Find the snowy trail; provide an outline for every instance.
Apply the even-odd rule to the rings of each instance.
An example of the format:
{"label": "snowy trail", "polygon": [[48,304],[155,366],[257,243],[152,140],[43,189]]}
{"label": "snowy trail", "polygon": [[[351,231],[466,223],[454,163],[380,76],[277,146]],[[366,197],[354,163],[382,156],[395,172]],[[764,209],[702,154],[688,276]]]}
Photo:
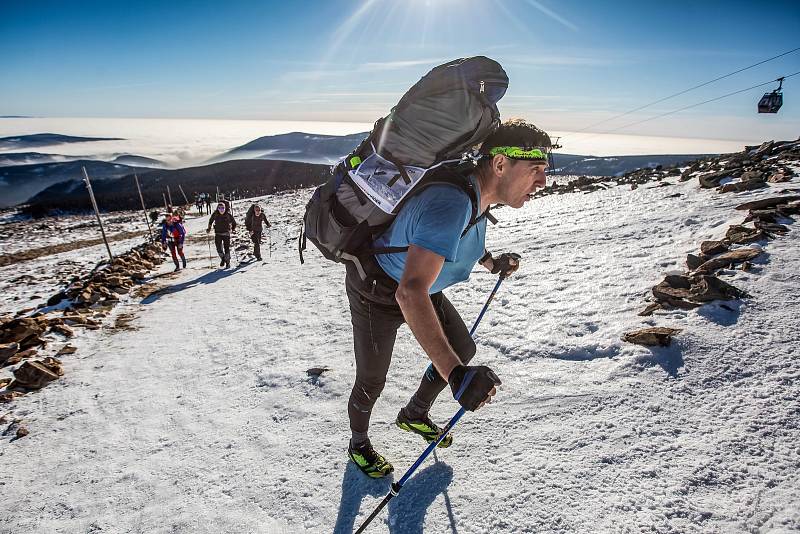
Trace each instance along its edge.
{"label": "snowy trail", "polygon": [[[800,265],[797,224],[786,236],[766,244],[767,256],[751,272],[731,271],[725,279],[754,296],[725,310],[717,302],[695,311],[658,312],[651,318],[638,317],[650,287],[697,249],[701,240],[718,237],[745,215],[732,207],[771,192],[719,195],[686,182],[665,188],[614,188],[596,193],[545,197],[518,211],[498,210],[499,226],[489,229],[489,249],[521,251],[525,262],[518,275],[505,282],[477,333],[478,361],[494,367],[504,384],[495,404],[461,419],[452,446],[428,460],[368,530],[375,533],[598,532],[785,532],[800,529],[799,421]],[[389,481],[368,481],[346,461],[346,403],[353,375],[350,328],[341,267],[326,262],[312,249],[301,267],[291,244],[280,243],[268,261],[224,271],[210,269],[202,219],[189,222],[189,270],[156,279],[164,290],[119,306],[115,313],[135,313],[134,330],[96,331],[77,339],[78,353],[64,360],[66,377],[38,393],[19,398],[15,414],[25,415],[32,435],[0,446],[3,469],[0,532],[352,532],[389,490]],[[397,479],[425,448],[423,443],[393,427],[395,414],[413,391],[427,362],[405,326],[400,333],[387,385],[372,417],[371,440],[395,465]],[[496,278],[476,271],[470,281],[447,292],[468,323],[473,322]],[[619,341],[621,333],[649,324],[684,328],[670,348],[651,350]],[[294,235],[307,191],[276,196],[265,208],[268,217]],[[435,420],[446,421],[459,407],[445,392],[432,410]],[[316,365],[333,368],[314,383],[304,371]]]}

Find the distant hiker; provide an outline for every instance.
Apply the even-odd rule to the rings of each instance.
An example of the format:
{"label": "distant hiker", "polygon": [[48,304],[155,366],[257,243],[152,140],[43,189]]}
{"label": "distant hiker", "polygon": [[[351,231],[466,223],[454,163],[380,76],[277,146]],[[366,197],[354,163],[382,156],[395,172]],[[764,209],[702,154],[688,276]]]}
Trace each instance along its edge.
{"label": "distant hiker", "polygon": [[254,255],[258,261],[262,261],[260,246],[263,228],[262,224],[266,226],[266,228],[271,228],[271,225],[267,219],[261,208],[258,204],[253,204],[248,211],[245,218],[245,226],[249,233],[254,246]]}
{"label": "distant hiker", "polygon": [[[442,291],[455,284],[467,280],[476,263],[496,274],[510,275],[519,268],[519,255],[508,253],[493,256],[484,247],[489,206],[496,203],[520,209],[533,192],[544,186],[550,140],[546,133],[527,122],[518,119],[504,123],[484,140],[479,149],[480,158],[461,183],[436,183],[422,189],[407,200],[387,230],[370,244],[373,249],[401,248],[381,254],[359,256],[359,263],[346,261],[346,289],[352,318],[356,367],[354,384],[348,402],[351,437],[348,454],[361,471],[375,479],[393,472],[393,466],[373,448],[368,435],[371,410],[384,388],[398,328],[405,322],[432,362],[407,405],[399,411],[395,423],[400,429],[418,434],[429,443],[437,439],[443,430],[430,419],[429,412],[435,400],[448,384],[461,406],[469,410],[476,410],[492,400],[500,381],[489,367],[467,365],[476,353],[476,346],[462,318]],[[452,434],[439,442],[439,447],[448,447],[452,442]]]}
{"label": "distant hiker", "polygon": [[159,211],[157,210],[152,210],[149,215],[151,222],[151,223],[155,224],[158,220],[159,216]]}
{"label": "distant hiker", "polygon": [[198,214],[202,215],[203,213],[203,207],[204,203],[203,200],[202,195],[196,195],[195,200],[195,206],[198,212]]}
{"label": "distant hiker", "polygon": [[220,267],[230,268],[230,242],[231,232],[235,230],[237,225],[235,220],[226,207],[225,202],[219,202],[216,209],[210,218],[206,232],[210,232],[212,225],[214,226],[215,236],[215,243],[216,249],[220,258]]}
{"label": "distant hiker", "polygon": [[206,207],[207,213],[207,214],[211,214],[211,197],[209,193],[205,193],[204,202]]}
{"label": "distant hiker", "polygon": [[169,248],[175,267],[174,271],[180,271],[180,266],[178,260],[179,255],[181,259],[183,268],[186,267],[187,261],[184,255],[183,248],[186,233],[180,217],[167,215],[162,223],[161,232],[161,241],[163,249]]}

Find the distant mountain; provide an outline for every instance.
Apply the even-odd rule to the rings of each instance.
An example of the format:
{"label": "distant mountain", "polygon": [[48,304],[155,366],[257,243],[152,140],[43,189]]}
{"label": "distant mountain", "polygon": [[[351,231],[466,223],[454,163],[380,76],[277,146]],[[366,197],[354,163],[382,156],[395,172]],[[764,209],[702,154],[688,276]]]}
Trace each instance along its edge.
{"label": "distant mountain", "polygon": [[81,159],[89,159],[89,156],[71,156],[56,154],[48,154],[36,152],[16,152],[12,153],[0,153],[0,166],[19,165],[41,164],[46,163],[63,162]]}
{"label": "distant mountain", "polygon": [[[233,160],[204,166],[173,170],[137,170],[146,206],[150,207],[163,206],[163,194],[169,184],[174,204],[183,204],[178,185],[182,186],[191,203],[196,192],[214,193],[218,185],[222,192],[229,193],[235,191],[241,195],[253,196],[271,192],[320,184],[329,176],[329,166],[323,165],[284,161],[246,160]],[[85,211],[91,209],[89,198],[81,183],[73,180],[55,184],[40,192],[29,200],[26,209],[28,213],[43,214],[51,210]],[[93,188],[100,208],[105,211],[140,209],[140,202],[131,171],[123,177],[93,182]]]}
{"label": "distant mountain", "polygon": [[365,132],[342,136],[314,134],[299,132],[293,132],[285,134],[265,136],[233,149],[212,159],[211,161],[223,161],[243,158],[294,161],[331,165],[353,150],[369,133]]}
{"label": "distant mountain", "polygon": [[0,118],[33,118],[32,116],[28,116],[10,115],[2,115]]}
{"label": "distant mountain", "polygon": [[[164,163],[156,159],[142,156],[127,154],[122,154],[110,161],[113,163],[119,163],[127,165],[135,165],[143,167],[165,167]],[[0,158],[2,158],[1,153]]]}
{"label": "distant mountain", "polygon": [[83,176],[81,167],[85,166],[92,180],[100,180],[119,177],[136,172],[151,171],[151,168],[141,167],[91,160],[76,160],[76,161],[0,167],[0,207],[8,207],[25,202],[33,195],[56,183],[66,181],[75,181],[79,183]]}
{"label": "distant mountain", "polygon": [[669,155],[601,156],[589,156],[554,153],[552,174],[562,175],[613,176],[619,176],[625,173],[639,168],[676,165],[711,156],[710,154]]}
{"label": "distant mountain", "polygon": [[[224,161],[243,158],[254,159],[277,159],[313,163],[332,164],[353,150],[368,134],[367,132],[342,136],[313,134],[298,132],[262,137],[227,152],[211,160]],[[643,167],[667,166],[697,159],[708,155],[658,155],[636,156],[595,156],[577,155],[554,153],[555,170],[553,174],[572,175],[595,175],[614,176]]]}
{"label": "distant mountain", "polygon": [[104,138],[80,137],[49,133],[42,133],[40,134],[35,134],[0,138],[0,149],[5,150],[17,150],[58,144],[75,143],[95,141],[101,141],[122,140],[122,138]]}

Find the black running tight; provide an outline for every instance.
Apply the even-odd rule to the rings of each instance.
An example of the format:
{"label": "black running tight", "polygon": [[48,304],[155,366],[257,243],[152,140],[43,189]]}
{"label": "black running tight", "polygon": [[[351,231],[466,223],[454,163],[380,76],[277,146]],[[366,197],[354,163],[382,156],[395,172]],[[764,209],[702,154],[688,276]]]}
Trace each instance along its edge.
{"label": "black running tight", "polygon": [[[348,402],[348,412],[352,433],[366,438],[371,411],[384,386],[391,361],[397,330],[405,321],[399,305],[374,302],[356,289],[361,281],[349,270],[346,286],[350,306],[353,329],[356,370],[355,382]],[[448,299],[441,292],[431,295],[431,300],[448,341],[463,363],[470,362],[476,351],[476,347],[463,320]],[[437,397],[448,384],[435,370],[431,373],[423,373],[419,387],[406,408],[413,417],[425,416]],[[426,360],[420,360],[421,367]]]}

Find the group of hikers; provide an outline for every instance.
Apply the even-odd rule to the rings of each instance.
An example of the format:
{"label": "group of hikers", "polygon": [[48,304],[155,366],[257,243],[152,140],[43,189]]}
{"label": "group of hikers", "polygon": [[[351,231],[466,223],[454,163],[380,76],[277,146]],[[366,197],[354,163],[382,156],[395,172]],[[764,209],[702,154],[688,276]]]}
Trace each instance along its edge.
{"label": "group of hikers", "polygon": [[[220,260],[220,267],[230,268],[231,235],[236,229],[237,223],[233,215],[229,201],[223,200],[218,203],[216,208],[209,218],[206,233],[210,233],[213,225],[215,247]],[[183,210],[168,207],[161,224],[160,241],[165,252],[169,248],[175,267],[174,271],[179,271],[181,267],[186,268],[187,261],[183,251],[183,247],[186,235]],[[245,226],[249,234],[254,247],[253,253],[257,261],[263,261],[261,254],[261,241],[264,229],[272,227],[259,204],[252,204],[245,217]]]}
{"label": "group of hikers", "polygon": [[208,193],[195,193],[195,205],[199,214],[211,214],[211,208],[212,204],[211,195]]}

